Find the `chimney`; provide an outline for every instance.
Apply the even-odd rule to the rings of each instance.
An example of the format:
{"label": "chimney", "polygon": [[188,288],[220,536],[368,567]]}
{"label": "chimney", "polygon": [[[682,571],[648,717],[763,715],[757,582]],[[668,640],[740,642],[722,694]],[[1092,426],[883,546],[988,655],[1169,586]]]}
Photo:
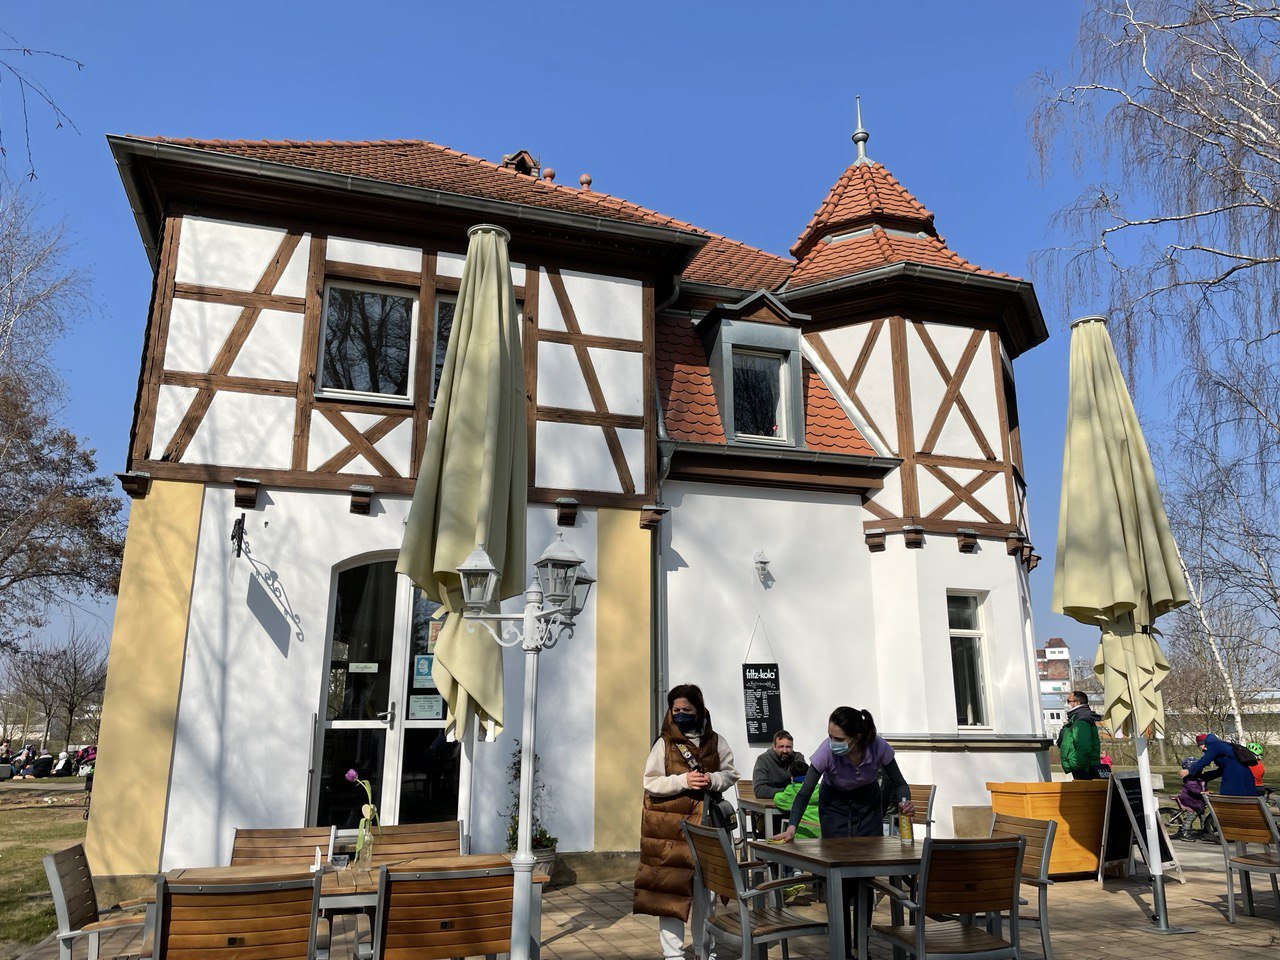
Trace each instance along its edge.
{"label": "chimney", "polygon": [[526,150],[522,149],[514,153],[503,156],[501,166],[521,174],[530,176],[537,177],[541,163]]}

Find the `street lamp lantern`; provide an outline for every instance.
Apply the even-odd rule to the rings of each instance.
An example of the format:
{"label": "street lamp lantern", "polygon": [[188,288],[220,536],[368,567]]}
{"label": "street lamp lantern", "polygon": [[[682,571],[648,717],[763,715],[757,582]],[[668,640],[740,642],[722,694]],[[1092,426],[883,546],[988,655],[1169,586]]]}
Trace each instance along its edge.
{"label": "street lamp lantern", "polygon": [[562,533],[557,533],[556,537],[534,564],[545,599],[553,606],[561,606],[573,596],[575,583],[584,561],[564,539]]}
{"label": "street lamp lantern", "polygon": [[566,615],[570,621],[574,620],[584,609],[592,587],[597,580],[584,569],[580,569],[577,574],[571,598],[565,605],[564,610]]}
{"label": "street lamp lantern", "polygon": [[491,558],[485,550],[483,541],[471,552],[457,569],[461,582],[463,596],[464,610],[471,613],[480,613],[491,608],[495,595],[499,578],[498,572]]}

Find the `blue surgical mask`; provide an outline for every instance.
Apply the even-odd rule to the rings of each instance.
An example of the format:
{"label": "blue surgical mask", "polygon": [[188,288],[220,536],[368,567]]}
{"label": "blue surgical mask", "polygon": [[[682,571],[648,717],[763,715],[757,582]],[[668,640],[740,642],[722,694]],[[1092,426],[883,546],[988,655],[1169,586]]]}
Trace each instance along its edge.
{"label": "blue surgical mask", "polygon": [[829,740],[831,752],[836,756],[843,756],[849,753],[850,745],[848,741],[839,741]]}
{"label": "blue surgical mask", "polygon": [[696,714],[677,713],[673,713],[673,721],[682,733],[687,733],[695,729],[698,725]]}

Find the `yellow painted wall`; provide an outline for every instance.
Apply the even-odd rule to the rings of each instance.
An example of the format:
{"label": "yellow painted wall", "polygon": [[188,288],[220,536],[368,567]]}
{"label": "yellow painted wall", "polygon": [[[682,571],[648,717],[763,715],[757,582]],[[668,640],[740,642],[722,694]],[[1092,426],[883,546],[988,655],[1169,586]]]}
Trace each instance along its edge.
{"label": "yellow painted wall", "polygon": [[639,849],[643,767],[650,748],[650,604],[651,586],[650,539],[653,534],[640,528],[636,511],[600,508],[597,512],[596,607],[595,844],[596,851],[626,851]]}
{"label": "yellow painted wall", "polygon": [[86,851],[95,875],[154,874],[159,867],[203,493],[203,484],[154,480],[147,496],[132,502],[111,644]]}

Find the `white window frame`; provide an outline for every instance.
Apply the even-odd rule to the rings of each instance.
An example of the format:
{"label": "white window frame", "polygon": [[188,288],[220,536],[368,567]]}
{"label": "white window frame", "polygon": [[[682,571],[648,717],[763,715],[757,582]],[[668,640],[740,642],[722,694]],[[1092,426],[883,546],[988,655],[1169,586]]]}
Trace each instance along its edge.
{"label": "white window frame", "polygon": [[[978,670],[978,696],[983,722],[975,724],[965,724],[957,722],[958,728],[967,731],[993,729],[991,714],[991,699],[989,693],[989,667],[985,609],[987,596],[985,592],[970,590],[947,590],[946,597],[969,597],[976,600],[977,629],[953,629],[947,612],[947,654],[951,657],[951,642],[953,638],[968,638],[976,641],[976,662]],[[953,704],[955,701],[955,667],[952,659],[951,666]]]}
{"label": "white window frame", "polygon": [[[407,288],[381,285],[343,279],[326,279],[319,328],[317,352],[316,378],[314,396],[319,399],[337,399],[374,402],[397,405],[412,406],[414,402],[414,385],[419,324],[420,297],[418,293]],[[412,303],[409,338],[407,394],[387,394],[328,387],[323,384],[325,346],[327,334],[327,320],[330,291],[335,287],[369,293],[388,295],[410,299]]]}
{"label": "white window frame", "polygon": [[[770,436],[747,433],[738,429],[736,411],[734,411],[734,440],[745,440],[756,443],[792,446],[791,427],[792,415],[790,389],[790,356],[785,352],[734,345],[730,347],[729,377],[733,378],[735,371],[735,361],[738,356],[752,356],[778,362],[779,411],[777,419],[779,433],[775,436]],[[736,407],[736,394],[732,400]]]}

